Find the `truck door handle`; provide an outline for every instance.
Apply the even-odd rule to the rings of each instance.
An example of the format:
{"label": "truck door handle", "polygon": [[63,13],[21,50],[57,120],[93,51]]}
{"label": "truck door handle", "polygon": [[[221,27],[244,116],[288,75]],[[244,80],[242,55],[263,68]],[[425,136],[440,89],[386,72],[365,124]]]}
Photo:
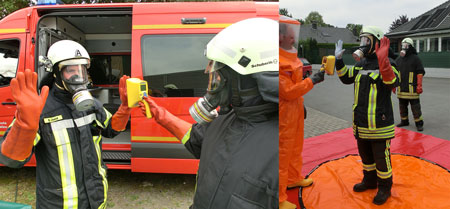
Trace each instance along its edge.
{"label": "truck door handle", "polygon": [[2,102],[2,105],[16,105],[16,102]]}

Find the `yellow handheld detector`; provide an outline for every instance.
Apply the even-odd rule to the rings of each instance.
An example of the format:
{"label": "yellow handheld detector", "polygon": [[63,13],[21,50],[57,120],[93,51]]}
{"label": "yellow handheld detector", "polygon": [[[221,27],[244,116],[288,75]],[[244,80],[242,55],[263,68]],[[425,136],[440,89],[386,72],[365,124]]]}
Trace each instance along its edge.
{"label": "yellow handheld detector", "polygon": [[128,107],[131,108],[139,106],[139,102],[141,101],[145,104],[146,112],[146,117],[148,118],[152,118],[152,117],[148,103],[142,98],[148,96],[148,90],[147,81],[141,80],[137,78],[130,78],[126,80],[127,92],[128,103]]}
{"label": "yellow handheld detector", "polygon": [[323,56],[322,60],[322,64],[320,70],[321,71],[325,71],[327,75],[334,75],[335,61],[335,56],[331,56],[332,55],[328,56]]}

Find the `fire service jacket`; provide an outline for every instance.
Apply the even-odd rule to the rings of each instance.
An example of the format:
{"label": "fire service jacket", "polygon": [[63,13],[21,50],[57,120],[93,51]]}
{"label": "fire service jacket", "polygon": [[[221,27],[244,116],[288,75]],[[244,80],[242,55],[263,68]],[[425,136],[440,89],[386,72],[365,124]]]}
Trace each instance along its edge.
{"label": "fire service jacket", "polygon": [[417,92],[417,75],[420,74],[425,75],[425,71],[420,59],[416,54],[412,53],[407,53],[405,57],[397,57],[396,61],[400,75],[400,84],[397,90],[397,97],[403,99],[419,99],[419,95]]}
{"label": "fire service jacket", "polygon": [[[108,185],[106,177],[106,167],[101,157],[102,149],[102,136],[113,137],[119,133],[111,128],[110,120],[112,116],[99,101],[95,99],[95,106],[90,111],[80,112],[76,110],[71,100],[71,95],[55,87],[50,90],[44,109],[40,117],[39,129],[35,139],[33,151],[36,157],[36,209],[60,209],[64,208],[81,209],[105,208],[106,204]],[[0,154],[0,162],[10,167],[21,167],[30,160],[31,156],[24,161],[15,161]],[[8,128],[0,143],[6,138],[10,128]]]}
{"label": "fire service jacket", "polygon": [[394,138],[394,121],[391,97],[391,93],[392,89],[399,85],[399,75],[394,60],[390,59],[391,66],[395,76],[393,80],[386,82],[382,80],[382,76],[379,71],[378,62],[376,56],[364,58],[358,62],[351,68],[347,68],[342,59],[336,61],[336,65],[337,73],[343,84],[354,84],[353,124],[353,129],[354,135],[357,139],[370,140],[384,140]]}
{"label": "fire service jacket", "polygon": [[200,162],[197,177],[197,184],[193,204],[190,209],[249,209],[253,208],[264,209],[271,209],[278,208],[278,103],[267,103],[261,105],[246,107],[234,107],[232,111],[224,115],[220,115],[210,123],[205,125],[194,124],[182,140],[186,147]]}

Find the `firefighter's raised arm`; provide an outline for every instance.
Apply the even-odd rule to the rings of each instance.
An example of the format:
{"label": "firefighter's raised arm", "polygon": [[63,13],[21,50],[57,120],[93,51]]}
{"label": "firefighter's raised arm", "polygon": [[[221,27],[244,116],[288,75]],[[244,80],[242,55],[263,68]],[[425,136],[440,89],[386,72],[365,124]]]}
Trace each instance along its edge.
{"label": "firefighter's raised arm", "polygon": [[28,69],[23,72],[17,73],[17,78],[11,79],[11,87],[12,95],[17,105],[17,109],[15,115],[15,119],[12,126],[8,132],[4,141],[0,143],[1,149],[1,154],[6,157],[16,161],[22,161],[28,158],[31,154],[34,142],[39,126],[40,115],[44,107],[48,95],[49,89],[47,86],[43,86],[40,96],[37,91],[37,74]]}

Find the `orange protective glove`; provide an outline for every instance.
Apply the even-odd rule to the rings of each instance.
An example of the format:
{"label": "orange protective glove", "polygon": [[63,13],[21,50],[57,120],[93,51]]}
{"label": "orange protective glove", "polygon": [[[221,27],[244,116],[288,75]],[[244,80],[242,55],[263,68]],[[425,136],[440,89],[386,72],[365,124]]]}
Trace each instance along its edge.
{"label": "orange protective glove", "polygon": [[417,86],[416,90],[418,94],[424,93],[423,92],[422,84],[423,78],[423,74],[418,74],[417,77]]}
{"label": "orange protective glove", "polygon": [[[149,97],[144,97],[144,98],[148,103],[152,114],[154,119],[156,120],[156,122],[162,126],[175,136],[177,139],[181,140],[184,136],[189,130],[192,126],[193,125],[175,116],[168,111],[164,108],[157,105],[155,101]],[[146,111],[145,106],[143,102],[139,102],[139,105],[144,115],[146,114],[145,111]]]}
{"label": "orange protective glove", "polygon": [[119,92],[120,96],[121,104],[116,112],[112,117],[111,121],[112,129],[118,131],[124,131],[129,120],[131,110],[128,106],[127,97],[126,80],[130,77],[125,75],[123,76],[122,76],[119,82]]}
{"label": "orange protective glove", "polygon": [[11,86],[12,95],[17,105],[17,109],[15,115],[15,121],[6,137],[5,141],[3,142],[1,152],[6,156],[13,160],[24,160],[30,156],[36,134],[39,128],[40,115],[44,107],[48,95],[49,89],[46,85],[43,87],[39,96],[37,92],[37,74],[26,68],[25,73],[21,72],[17,73],[17,77],[12,79],[10,84]]}
{"label": "orange protective glove", "polygon": [[389,51],[390,43],[389,39],[387,37],[383,37],[380,41],[380,44],[376,43],[376,53],[378,60],[380,74],[382,75],[382,78],[385,83],[392,83],[395,77],[395,75],[390,64],[390,62],[388,56]]}

